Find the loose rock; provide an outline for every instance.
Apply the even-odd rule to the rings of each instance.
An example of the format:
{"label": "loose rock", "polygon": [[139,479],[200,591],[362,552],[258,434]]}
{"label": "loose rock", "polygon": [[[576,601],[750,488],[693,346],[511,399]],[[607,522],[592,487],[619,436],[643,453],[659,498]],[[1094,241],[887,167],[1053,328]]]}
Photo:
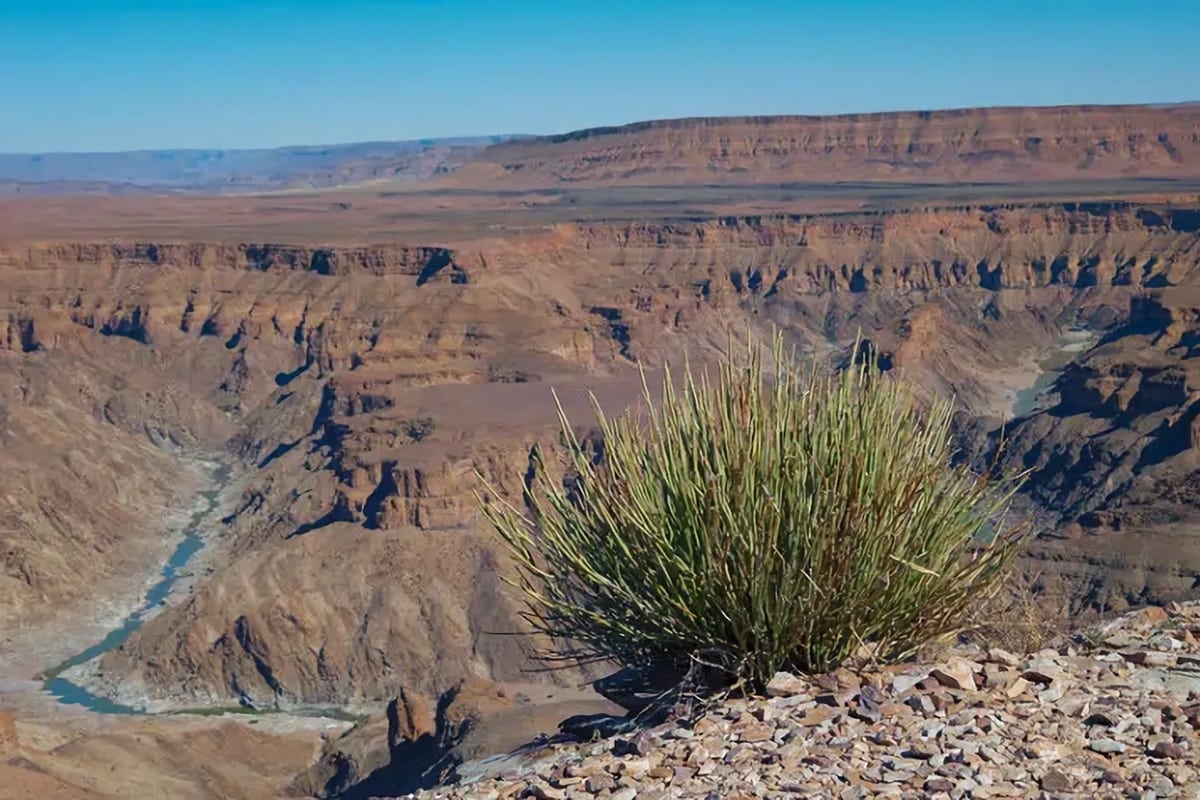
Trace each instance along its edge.
{"label": "loose rock", "polygon": [[[768,685],[768,698],[730,699],[697,719],[672,721],[604,744],[559,744],[542,751],[509,781],[478,780],[421,794],[469,800],[514,797],[585,799],[808,797],[948,797],[954,800],[1020,797],[1181,797],[1180,788],[1200,785],[1193,754],[1200,752],[1200,694],[1192,695],[1188,683],[1160,680],[1162,657],[1126,657],[1102,644],[1097,650],[1047,649],[1026,657],[995,649],[982,653],[965,648],[937,664],[905,666],[902,672],[831,673],[813,681],[781,672]],[[1108,623],[1106,637],[1122,639],[1124,653],[1167,653],[1179,660],[1200,654],[1195,637],[1165,636],[1143,624],[1150,616],[1143,612]],[[1181,604],[1165,614],[1200,629],[1200,604]],[[550,775],[565,776],[566,781],[548,781]]]}

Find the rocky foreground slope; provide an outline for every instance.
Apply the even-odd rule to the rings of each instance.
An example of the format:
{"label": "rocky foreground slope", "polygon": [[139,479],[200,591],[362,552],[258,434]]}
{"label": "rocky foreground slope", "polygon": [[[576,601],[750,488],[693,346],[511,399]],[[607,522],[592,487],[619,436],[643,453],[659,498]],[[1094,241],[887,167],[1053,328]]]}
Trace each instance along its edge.
{"label": "rocky foreground slope", "polygon": [[780,673],[767,686],[767,698],[729,699],[699,713],[687,713],[682,702],[677,719],[619,737],[593,742],[534,745],[507,758],[458,765],[456,785],[412,796],[494,800],[535,797],[542,800],[799,797],[852,799],[872,797],[985,798],[1200,798],[1200,604],[1152,607],[1089,632],[1088,638],[1022,656],[1000,649],[959,648],[935,661],[861,670],[844,669],[811,679]]}

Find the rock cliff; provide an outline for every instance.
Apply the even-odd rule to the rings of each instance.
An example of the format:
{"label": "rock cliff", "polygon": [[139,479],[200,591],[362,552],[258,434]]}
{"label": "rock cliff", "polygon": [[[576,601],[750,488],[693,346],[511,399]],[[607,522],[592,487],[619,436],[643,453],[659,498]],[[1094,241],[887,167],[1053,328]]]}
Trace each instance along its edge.
{"label": "rock cliff", "polygon": [[449,177],[454,183],[514,187],[569,185],[653,185],[871,181],[958,182],[1040,180],[1071,178],[1196,177],[1200,170],[1200,104],[1156,108],[1144,106],[1075,106],[1036,108],[989,108],[811,117],[787,116],[663,120],[511,141],[495,145]]}
{"label": "rock cliff", "polygon": [[1032,471],[1029,491],[1051,518],[1047,535],[1034,545],[1031,554],[1057,594],[1074,599],[1076,614],[1088,608],[1119,612],[1143,602],[1162,603],[1193,597],[1200,588],[1200,555],[1194,533],[1200,510],[1197,488],[1200,471],[1200,362],[1197,357],[1199,299],[1192,288],[1148,290],[1130,298],[1127,318],[1107,332],[1101,341],[1065,368],[1053,384],[1053,402],[1012,426],[1008,432],[1009,462]]}

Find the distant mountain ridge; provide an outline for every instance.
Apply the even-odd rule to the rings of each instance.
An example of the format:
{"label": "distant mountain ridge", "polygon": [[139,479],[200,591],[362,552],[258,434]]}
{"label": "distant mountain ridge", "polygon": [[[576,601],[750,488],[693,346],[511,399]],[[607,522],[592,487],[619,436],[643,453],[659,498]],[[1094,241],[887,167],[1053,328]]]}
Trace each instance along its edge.
{"label": "distant mountain ridge", "polygon": [[291,189],[322,189],[380,180],[393,186],[476,191],[523,191],[543,189],[701,185],[773,185],[846,182],[944,184],[1143,179],[1170,181],[1200,179],[1200,102],[1134,105],[1016,106],[806,116],[792,115],[660,119],[543,136],[505,135],[238,150],[155,150],[118,153],[65,153],[0,156],[0,194],[225,194]]}
{"label": "distant mountain ridge", "polygon": [[741,185],[847,181],[949,183],[1148,178],[1175,179],[1200,177],[1200,103],[1161,106],[1138,105],[980,108],[810,116],[704,117],[658,120],[497,143],[447,179],[450,183],[497,189],[537,188],[553,186]]}
{"label": "distant mountain ridge", "polygon": [[58,189],[67,193],[107,191],[114,193],[177,191],[228,192],[303,187],[318,188],[373,179],[424,179],[463,163],[483,148],[515,137],[498,135],[490,136],[363,142],[329,145],[308,145],[252,149],[174,149],[87,153],[0,154],[0,191],[47,193]]}

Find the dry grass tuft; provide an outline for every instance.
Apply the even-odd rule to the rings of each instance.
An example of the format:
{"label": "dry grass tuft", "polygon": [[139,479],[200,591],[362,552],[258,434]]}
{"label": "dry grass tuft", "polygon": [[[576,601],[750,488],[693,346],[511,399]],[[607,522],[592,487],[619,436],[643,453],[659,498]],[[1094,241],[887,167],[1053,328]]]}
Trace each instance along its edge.
{"label": "dry grass tuft", "polygon": [[597,416],[605,447],[601,464],[586,454],[559,410],[576,482],[568,488],[549,480],[543,464],[538,485],[527,496],[533,519],[506,502],[485,504],[485,513],[515,556],[531,622],[540,630],[579,644],[577,650],[547,654],[548,658],[606,658],[628,663],[701,661],[760,686],[777,670],[825,671],[867,648],[884,660],[904,659],[929,642],[957,633],[1000,590],[1023,537],[1018,528],[991,535],[1020,480],[993,481],[951,464],[951,403],[920,404],[905,381],[881,376],[865,365],[837,373],[799,367],[778,336],[768,369],[761,348],[750,343],[741,358],[726,360],[715,381],[687,367],[681,391],[666,377],[658,405],[646,389],[647,418]]}

